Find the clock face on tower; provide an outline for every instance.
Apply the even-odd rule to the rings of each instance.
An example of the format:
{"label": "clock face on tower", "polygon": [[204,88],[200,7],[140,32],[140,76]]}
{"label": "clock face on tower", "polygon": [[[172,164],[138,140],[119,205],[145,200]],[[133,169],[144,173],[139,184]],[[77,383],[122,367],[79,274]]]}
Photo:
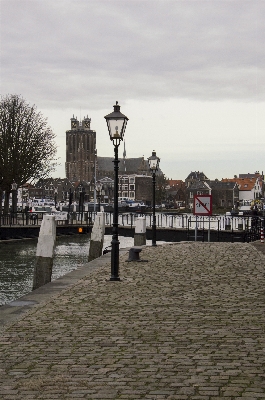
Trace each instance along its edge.
{"label": "clock face on tower", "polygon": [[85,128],[89,128],[90,126],[90,125],[89,121],[85,121]]}
{"label": "clock face on tower", "polygon": [[76,121],[72,121],[71,126],[72,128],[76,128],[77,126],[77,122]]}

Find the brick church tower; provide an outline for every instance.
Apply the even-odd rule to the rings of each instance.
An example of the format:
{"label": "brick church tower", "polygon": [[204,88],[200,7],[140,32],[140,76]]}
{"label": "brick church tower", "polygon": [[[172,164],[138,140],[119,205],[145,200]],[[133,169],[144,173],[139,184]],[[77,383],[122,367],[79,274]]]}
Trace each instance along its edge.
{"label": "brick church tower", "polygon": [[71,119],[71,130],[66,131],[66,161],[65,165],[66,173],[66,177],[71,181],[84,181],[89,182],[93,179],[94,175],[96,140],[96,132],[90,129],[91,118],[85,117],[81,123],[74,116]]}

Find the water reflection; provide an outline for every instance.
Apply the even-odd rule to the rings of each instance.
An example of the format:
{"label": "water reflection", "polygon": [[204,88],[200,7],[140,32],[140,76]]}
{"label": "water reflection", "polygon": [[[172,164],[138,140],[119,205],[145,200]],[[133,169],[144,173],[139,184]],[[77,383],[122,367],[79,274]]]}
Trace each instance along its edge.
{"label": "water reflection", "polygon": [[[37,240],[25,240],[20,242],[6,243],[0,242],[0,305],[8,303],[28,293],[32,290],[33,276],[37,244]],[[89,251],[89,237],[85,235],[58,237],[56,244],[52,280],[56,279],[61,276],[77,268],[87,262]],[[127,237],[119,237],[120,244],[120,248],[132,246],[134,239]],[[110,245],[112,236],[107,234],[104,239],[104,248]]]}

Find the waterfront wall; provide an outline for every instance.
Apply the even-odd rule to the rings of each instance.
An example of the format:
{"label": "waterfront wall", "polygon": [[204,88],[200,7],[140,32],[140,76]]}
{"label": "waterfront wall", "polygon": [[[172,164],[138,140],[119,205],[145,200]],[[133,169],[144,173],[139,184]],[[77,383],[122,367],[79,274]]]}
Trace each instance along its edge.
{"label": "waterfront wall", "polygon": [[[164,228],[157,228],[157,241],[179,242],[182,241],[195,241],[195,229],[186,230],[188,229]],[[31,238],[38,238],[40,226],[35,226],[25,227],[0,227],[0,240]],[[245,236],[245,231],[222,231],[210,230],[210,242],[229,242],[238,241],[242,242],[246,241]],[[57,235],[65,235],[78,234],[78,225],[66,225],[62,226],[57,226]],[[135,229],[130,227],[119,227],[119,236],[134,237]],[[198,230],[198,235],[197,240],[208,242],[208,230]],[[152,240],[152,228],[148,227],[146,229],[146,240]],[[83,226],[83,234],[90,234],[93,226]],[[105,226],[105,234],[110,235],[112,234],[112,226]]]}
{"label": "waterfront wall", "polygon": [[[0,227],[0,240],[16,239],[33,238],[38,238],[40,229],[40,226],[36,225],[30,226],[18,226],[14,227],[14,226],[9,227],[5,226]],[[79,234],[79,225],[65,225],[63,226],[57,226],[56,228],[57,236],[62,235]],[[91,232],[93,226],[88,226],[82,225],[82,233],[87,234]]]}

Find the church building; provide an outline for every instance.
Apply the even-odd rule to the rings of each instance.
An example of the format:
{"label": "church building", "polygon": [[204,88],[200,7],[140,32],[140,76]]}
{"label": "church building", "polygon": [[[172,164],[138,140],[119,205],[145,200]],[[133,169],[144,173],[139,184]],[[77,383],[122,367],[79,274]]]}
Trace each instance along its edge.
{"label": "church building", "polygon": [[91,119],[87,117],[84,117],[83,121],[79,122],[76,117],[71,118],[71,130],[66,131],[66,161],[65,166],[66,172],[66,176],[71,182],[78,181],[90,181],[94,178],[95,161],[96,153],[95,155],[96,141],[96,132],[90,128]]}
{"label": "church building", "polygon": [[[101,157],[97,155],[96,148],[96,131],[92,130],[90,126],[91,122],[91,118],[85,117],[80,123],[74,115],[71,119],[71,129],[66,132],[66,161],[65,165],[66,173],[66,177],[72,182],[93,182],[95,177],[95,167],[96,169],[96,181],[107,177],[114,178],[114,167],[113,162],[114,156],[110,157]],[[148,161],[144,159],[144,156],[135,158],[127,158],[126,155],[125,142],[123,142],[124,147],[123,152],[119,158],[120,159],[119,168],[119,175],[142,175],[151,176]],[[159,169],[158,175],[163,172]],[[110,152],[113,150],[110,146]],[[122,147],[119,151],[122,152]]]}

